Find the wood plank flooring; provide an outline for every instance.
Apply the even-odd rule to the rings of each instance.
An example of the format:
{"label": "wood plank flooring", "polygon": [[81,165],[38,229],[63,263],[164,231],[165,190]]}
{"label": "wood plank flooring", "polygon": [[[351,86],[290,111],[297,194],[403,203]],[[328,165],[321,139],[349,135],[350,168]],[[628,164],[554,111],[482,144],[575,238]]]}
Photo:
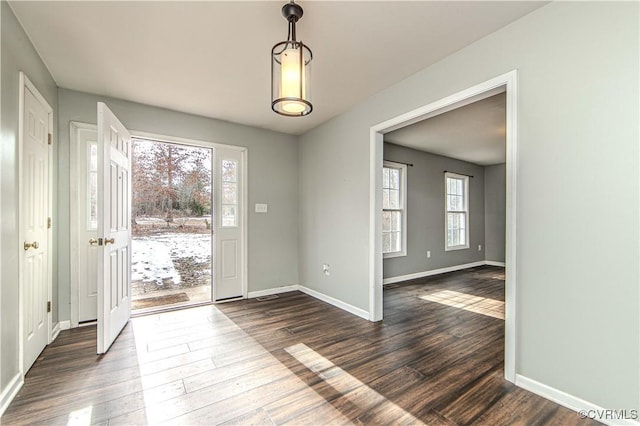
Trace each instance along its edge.
{"label": "wood plank flooring", "polygon": [[0,421],[5,425],[39,424],[118,425],[166,424],[175,425],[208,424],[241,425],[320,424],[546,425],[585,425],[598,423],[580,419],[576,413],[512,385],[503,379],[504,321],[497,318],[504,296],[503,268],[484,267],[387,286],[384,293],[384,322],[373,324],[296,291],[265,301],[249,300],[151,315],[132,319],[106,356],[95,356],[95,326],[65,331],[43,352],[27,376],[25,384]]}

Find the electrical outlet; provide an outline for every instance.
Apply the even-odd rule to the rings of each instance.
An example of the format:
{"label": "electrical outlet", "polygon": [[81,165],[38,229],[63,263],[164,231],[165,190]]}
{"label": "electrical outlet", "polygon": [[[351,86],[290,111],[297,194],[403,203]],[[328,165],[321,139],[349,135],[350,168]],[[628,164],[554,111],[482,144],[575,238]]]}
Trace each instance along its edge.
{"label": "electrical outlet", "polygon": [[323,264],[323,272],[326,276],[330,276],[330,265],[328,264]]}
{"label": "electrical outlet", "polygon": [[478,245],[478,251],[481,251],[482,249],[482,245]]}
{"label": "electrical outlet", "polygon": [[427,252],[427,258],[431,258],[431,252],[429,249]]}

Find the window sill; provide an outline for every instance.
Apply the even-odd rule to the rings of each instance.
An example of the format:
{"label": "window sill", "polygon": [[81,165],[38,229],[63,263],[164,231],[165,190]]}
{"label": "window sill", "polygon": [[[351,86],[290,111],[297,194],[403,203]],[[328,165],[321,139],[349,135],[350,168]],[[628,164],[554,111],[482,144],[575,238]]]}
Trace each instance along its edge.
{"label": "window sill", "polygon": [[453,251],[467,249],[469,248],[469,245],[463,245],[459,246],[445,247],[445,251]]}
{"label": "window sill", "polygon": [[390,258],[402,257],[406,257],[407,255],[406,251],[402,251],[404,252],[397,252],[387,253],[383,253],[383,259]]}

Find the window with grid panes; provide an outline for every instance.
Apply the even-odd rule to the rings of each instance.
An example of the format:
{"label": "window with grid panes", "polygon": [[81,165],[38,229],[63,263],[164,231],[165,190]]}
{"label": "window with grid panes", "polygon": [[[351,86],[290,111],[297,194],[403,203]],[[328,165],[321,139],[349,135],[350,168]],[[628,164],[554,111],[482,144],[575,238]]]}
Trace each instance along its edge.
{"label": "window with grid panes", "polygon": [[461,175],[445,172],[446,214],[446,243],[445,250],[450,250],[465,249],[469,247],[469,229],[468,225],[469,221],[468,204],[468,176]]}
{"label": "window with grid panes", "polygon": [[384,162],[383,171],[383,218],[382,216],[383,251],[384,257],[389,257],[406,256],[406,184],[407,166],[403,164],[388,162]]}

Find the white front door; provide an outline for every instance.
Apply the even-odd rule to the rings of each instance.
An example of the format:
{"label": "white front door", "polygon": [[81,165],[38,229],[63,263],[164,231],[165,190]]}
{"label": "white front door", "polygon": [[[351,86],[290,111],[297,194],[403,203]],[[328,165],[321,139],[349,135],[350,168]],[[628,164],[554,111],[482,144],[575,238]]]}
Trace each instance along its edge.
{"label": "white front door", "polygon": [[214,200],[215,233],[214,264],[214,297],[216,301],[244,296],[246,286],[245,282],[244,221],[245,212],[243,188],[244,170],[244,151],[225,148],[216,147],[214,154],[215,183]]}
{"label": "white front door", "polygon": [[99,249],[98,244],[98,154],[97,133],[95,129],[87,128],[77,128],[77,140],[78,146],[71,149],[77,149],[78,154],[77,163],[77,187],[79,204],[77,208],[78,248],[77,255],[78,311],[78,322],[92,321],[97,319],[97,270]]}
{"label": "white front door", "polygon": [[48,312],[49,276],[49,150],[48,144],[50,129],[49,116],[51,109],[34,87],[25,78],[25,83],[22,87],[23,92],[22,131],[22,166],[21,213],[20,221],[22,239],[20,248],[22,257],[22,310],[23,372],[28,371],[49,341],[49,316]]}
{"label": "white front door", "polygon": [[98,304],[97,308],[98,320],[97,350],[99,354],[106,352],[129,320],[131,308],[130,285],[131,235],[130,185],[131,167],[131,138],[128,131],[104,103],[98,102],[98,194],[97,198],[99,247],[98,252]]}

